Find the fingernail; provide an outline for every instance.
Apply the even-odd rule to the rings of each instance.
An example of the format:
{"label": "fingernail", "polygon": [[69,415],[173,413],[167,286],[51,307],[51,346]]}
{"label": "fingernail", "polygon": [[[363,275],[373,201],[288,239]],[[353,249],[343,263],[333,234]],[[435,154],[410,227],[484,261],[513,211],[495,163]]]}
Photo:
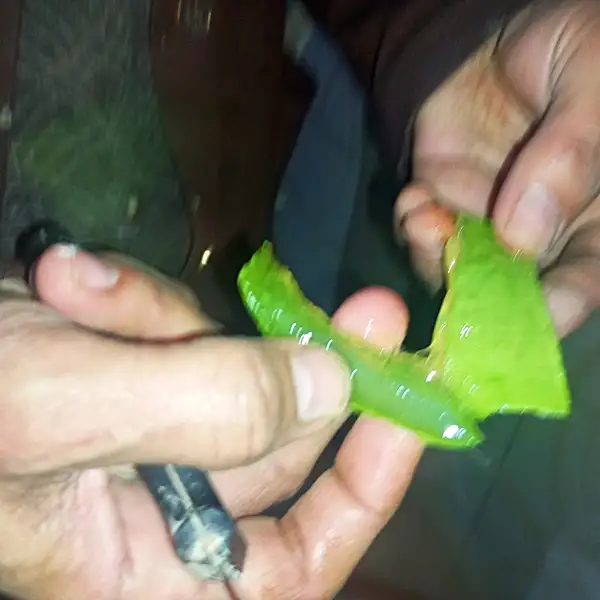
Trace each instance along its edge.
{"label": "fingernail", "polygon": [[343,413],[348,405],[350,386],[350,379],[348,370],[337,356],[320,348],[301,348],[292,359],[292,371],[296,394],[297,411],[299,420],[308,422],[325,417],[334,417]]}
{"label": "fingernail", "polygon": [[504,232],[504,241],[516,249],[537,254],[543,253],[550,247],[562,227],[563,215],[558,201],[546,186],[542,184],[533,184],[526,191],[518,202]]}
{"label": "fingernail", "polygon": [[71,274],[74,284],[93,290],[104,290],[113,287],[119,279],[119,270],[73,245],[60,245],[58,251],[60,257],[71,261]]}

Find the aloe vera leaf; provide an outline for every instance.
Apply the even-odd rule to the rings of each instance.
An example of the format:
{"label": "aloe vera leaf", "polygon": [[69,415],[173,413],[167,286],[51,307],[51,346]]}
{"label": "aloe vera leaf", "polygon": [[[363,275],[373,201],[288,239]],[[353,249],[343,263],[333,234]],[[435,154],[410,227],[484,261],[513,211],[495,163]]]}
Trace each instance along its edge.
{"label": "aloe vera leaf", "polygon": [[338,354],[348,365],[352,378],[351,409],[383,418],[418,433],[429,445],[448,448],[472,447],[482,440],[482,435],[473,418],[463,413],[450,393],[435,377],[424,358],[407,353],[381,351],[358,338],[336,330],[331,324],[327,315],[308,301],[299,288],[291,273],[276,260],[270,244],[265,243],[239,273],[238,281],[241,297],[263,336],[294,338],[301,344],[315,343]]}
{"label": "aloe vera leaf", "polygon": [[464,215],[459,218],[455,234],[446,247],[445,258],[447,273],[448,291],[435,326],[429,361],[431,366],[442,373],[444,383],[460,401],[463,408],[480,420],[494,413],[531,413],[541,417],[563,417],[570,412],[570,396],[559,343],[539,281],[535,261],[509,253],[499,242],[489,221]]}

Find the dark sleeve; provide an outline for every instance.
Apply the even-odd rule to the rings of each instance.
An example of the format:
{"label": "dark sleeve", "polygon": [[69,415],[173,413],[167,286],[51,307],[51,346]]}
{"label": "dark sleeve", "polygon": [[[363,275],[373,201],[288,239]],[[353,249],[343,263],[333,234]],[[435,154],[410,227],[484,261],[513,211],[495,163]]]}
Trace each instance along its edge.
{"label": "dark sleeve", "polygon": [[403,179],[406,173],[411,136],[412,123],[419,108],[435,89],[508,20],[530,4],[532,0],[307,0],[306,5],[315,18],[329,31],[341,46],[360,81],[369,92],[384,145]]}

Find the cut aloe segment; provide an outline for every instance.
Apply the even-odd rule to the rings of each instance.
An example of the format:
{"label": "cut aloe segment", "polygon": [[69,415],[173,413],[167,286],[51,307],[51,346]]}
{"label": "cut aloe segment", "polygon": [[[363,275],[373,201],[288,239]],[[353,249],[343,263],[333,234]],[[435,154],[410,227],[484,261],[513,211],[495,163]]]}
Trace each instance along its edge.
{"label": "cut aloe segment", "polygon": [[543,417],[563,417],[570,412],[570,396],[559,343],[540,285],[535,263],[531,260],[511,254],[498,241],[489,221],[461,215],[458,221],[456,233],[447,245],[445,255],[448,291],[436,323],[429,359],[430,364],[439,371],[445,384],[461,402],[463,408],[482,420],[493,413],[530,413]]}
{"label": "cut aloe segment", "polygon": [[263,335],[271,337],[285,337],[294,339],[301,344],[317,344],[337,354],[348,366],[352,383],[350,405],[353,410],[384,418],[417,433],[430,445],[450,449],[468,448],[478,444],[483,437],[472,415],[461,413],[452,395],[438,379],[432,378],[426,361],[423,357],[402,352],[387,352],[372,346],[360,338],[340,331],[333,327],[327,315],[303,295],[291,272],[277,261],[270,244],[265,243],[239,272],[238,283],[241,296],[247,309]]}

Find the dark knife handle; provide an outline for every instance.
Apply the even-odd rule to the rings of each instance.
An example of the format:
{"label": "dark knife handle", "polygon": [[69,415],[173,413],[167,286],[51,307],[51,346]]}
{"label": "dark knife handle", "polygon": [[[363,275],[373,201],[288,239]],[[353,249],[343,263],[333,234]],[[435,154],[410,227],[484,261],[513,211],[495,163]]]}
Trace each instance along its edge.
{"label": "dark knife handle", "polygon": [[241,573],[245,556],[245,544],[238,532],[235,522],[223,507],[212,486],[207,474],[199,469],[173,465],[137,465],[137,472],[153,495],[159,506],[166,523],[178,555],[193,573],[204,580],[229,581],[237,579]]}
{"label": "dark knife handle", "polygon": [[[227,582],[238,578],[242,571],[246,550],[245,544],[238,531],[234,520],[223,506],[213,488],[207,473],[195,468],[173,465],[137,465],[137,472],[157,503],[177,554],[193,574],[204,580]],[[53,221],[43,221],[29,228],[18,239],[15,254],[18,261],[24,266],[26,279],[30,281],[37,261],[48,248],[59,243],[77,244],[69,232]]]}

